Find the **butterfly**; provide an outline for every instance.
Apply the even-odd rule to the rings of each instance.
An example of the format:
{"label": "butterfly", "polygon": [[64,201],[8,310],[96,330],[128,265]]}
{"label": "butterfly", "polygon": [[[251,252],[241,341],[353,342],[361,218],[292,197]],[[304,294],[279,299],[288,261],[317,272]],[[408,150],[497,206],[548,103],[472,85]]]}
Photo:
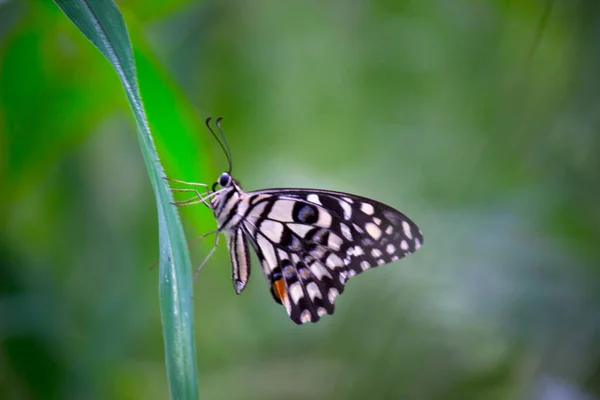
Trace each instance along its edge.
{"label": "butterfly", "polygon": [[295,323],[317,322],[324,314],[333,314],[336,297],[342,293],[348,279],[371,268],[398,260],[416,251],[423,243],[423,234],[414,222],[394,208],[369,198],[341,192],[317,189],[269,189],[246,192],[232,176],[231,154],[220,124],[221,116],[215,121],[223,141],[217,137],[210,124],[211,118],[206,119],[207,126],[227,156],[229,167],[227,172],[223,172],[209,190],[209,185],[167,179],[173,182],[204,187],[207,193],[201,194],[195,189],[170,189],[174,191],[195,192],[194,198],[172,203],[179,206],[203,203],[213,211],[218,227],[210,233],[216,233],[215,244],[197,270],[195,275],[217,248],[221,232],[225,236],[231,258],[233,287],[238,295],[242,292],[250,278],[250,261],[249,244],[257,255],[274,300],[285,307],[288,315]]}

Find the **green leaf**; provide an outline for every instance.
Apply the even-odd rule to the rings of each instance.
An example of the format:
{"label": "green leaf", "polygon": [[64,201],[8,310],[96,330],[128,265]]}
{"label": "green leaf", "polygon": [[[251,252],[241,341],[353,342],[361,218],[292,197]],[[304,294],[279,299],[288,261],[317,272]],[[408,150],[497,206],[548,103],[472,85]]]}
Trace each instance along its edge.
{"label": "green leaf", "polygon": [[102,52],[115,69],[122,83],[136,120],[141,148],[157,201],[160,249],[159,285],[160,303],[165,344],[166,362],[171,398],[178,399],[198,399],[198,393],[193,335],[192,287],[191,269],[187,247],[176,209],[171,204],[173,198],[166,182],[162,179],[165,175],[153,143],[149,126],[142,103],[136,76],[136,70],[130,40],[121,14],[112,0],[87,1],[83,0],[55,0],[55,2],[88,39]]}

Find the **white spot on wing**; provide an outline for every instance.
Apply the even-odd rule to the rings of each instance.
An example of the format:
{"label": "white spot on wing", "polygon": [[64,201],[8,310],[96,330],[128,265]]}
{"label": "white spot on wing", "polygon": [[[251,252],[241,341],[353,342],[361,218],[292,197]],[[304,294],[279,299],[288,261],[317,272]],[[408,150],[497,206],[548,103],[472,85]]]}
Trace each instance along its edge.
{"label": "white spot on wing", "polygon": [[341,248],[340,247],[343,242],[342,240],[339,236],[332,232],[329,233],[328,242],[328,246],[331,250],[336,251],[337,251]]}
{"label": "white spot on wing", "polygon": [[310,322],[311,320],[311,316],[310,311],[306,310],[305,310],[301,313],[300,320],[303,323]]}
{"label": "white spot on wing", "polygon": [[307,201],[308,201],[315,204],[322,205],[320,201],[319,196],[316,194],[309,194],[307,197]]}
{"label": "white spot on wing", "polygon": [[334,268],[339,267],[343,265],[343,260],[338,256],[337,255],[332,253],[328,257],[326,261],[326,265],[330,268]]}
{"label": "white spot on wing", "polygon": [[408,239],[412,239],[412,235],[411,228],[408,222],[404,221],[402,221],[402,225],[403,231],[405,235]]}
{"label": "white spot on wing", "polygon": [[330,288],[329,292],[328,293],[328,299],[331,304],[333,304],[335,300],[335,298],[339,295],[339,291],[335,288]]}
{"label": "white spot on wing", "polygon": [[419,239],[415,239],[415,249],[419,249],[421,247],[421,243]]}
{"label": "white spot on wing", "polygon": [[374,217],[372,218],[376,225],[379,225],[377,226],[381,225],[382,220],[380,218]]}
{"label": "white spot on wing", "polygon": [[340,229],[343,236],[348,240],[353,240],[352,234],[350,228],[346,224],[342,223],[340,223]]}
{"label": "white spot on wing", "polygon": [[395,246],[392,244],[388,244],[386,247],[386,252],[389,254],[393,254],[396,250]]}
{"label": "white spot on wing", "polygon": [[309,296],[312,301],[316,298],[321,298],[321,293],[316,283],[314,282],[310,282],[306,287]]}
{"label": "white spot on wing", "polygon": [[341,207],[342,207],[344,214],[344,219],[349,220],[351,219],[352,213],[352,209],[350,205],[345,201],[339,201]]}
{"label": "white spot on wing", "polygon": [[322,307],[320,307],[317,309],[317,313],[319,316],[320,317],[326,314],[326,309]]}
{"label": "white spot on wing", "polygon": [[[404,251],[408,250],[409,246],[407,241],[406,240],[402,240],[400,246],[403,251]],[[417,240],[418,242],[418,239]]]}
{"label": "white spot on wing", "polygon": [[371,253],[373,257],[377,257],[376,258],[381,256],[382,254],[382,252],[378,249],[374,248],[376,249],[372,249]]}
{"label": "white spot on wing", "polygon": [[309,267],[312,272],[317,279],[321,280],[324,276],[327,277],[332,278],[331,274],[329,272],[326,267],[325,267],[318,262],[314,262]]}
{"label": "white spot on wing", "polygon": [[371,204],[363,202],[362,204],[361,202],[361,211],[368,215],[372,215],[374,212],[374,208]]}
{"label": "white spot on wing", "polygon": [[390,225],[386,228],[385,232],[388,236],[389,235],[393,232],[393,227]]}
{"label": "white spot on wing", "polygon": [[289,293],[293,303],[298,304],[298,302],[303,296],[303,291],[300,283],[296,282],[290,286],[289,289]]}
{"label": "white spot on wing", "polygon": [[360,265],[363,270],[368,270],[366,269],[370,268],[370,264],[365,260],[362,260],[364,261],[361,261]]}
{"label": "white spot on wing", "polygon": [[381,236],[382,232],[380,228],[378,226],[373,223],[370,222],[365,225],[366,230],[369,234],[374,240],[378,240]]}

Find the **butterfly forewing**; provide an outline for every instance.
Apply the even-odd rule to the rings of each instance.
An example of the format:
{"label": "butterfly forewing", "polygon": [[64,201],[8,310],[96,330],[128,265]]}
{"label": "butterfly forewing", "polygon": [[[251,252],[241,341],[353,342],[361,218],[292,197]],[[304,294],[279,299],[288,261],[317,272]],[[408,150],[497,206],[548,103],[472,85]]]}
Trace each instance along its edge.
{"label": "butterfly forewing", "polygon": [[367,198],[339,192],[305,189],[270,189],[246,193],[248,206],[241,224],[258,256],[275,300],[284,305],[291,319],[296,323],[317,322],[323,314],[333,314],[335,298],[343,291],[347,279],[367,269],[397,260],[417,250],[423,244],[423,237],[417,226],[402,213],[384,204]]}

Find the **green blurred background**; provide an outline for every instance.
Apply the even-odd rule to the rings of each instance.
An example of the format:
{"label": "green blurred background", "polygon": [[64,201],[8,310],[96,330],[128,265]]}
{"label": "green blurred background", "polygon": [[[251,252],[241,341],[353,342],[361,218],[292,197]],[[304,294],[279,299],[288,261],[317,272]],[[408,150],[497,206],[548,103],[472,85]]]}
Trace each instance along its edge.
{"label": "green blurred background", "polygon": [[[219,249],[195,282],[195,321],[200,390],[202,399],[512,399],[577,400],[600,399],[600,4],[594,0],[539,0],[335,1],[279,2],[266,0],[218,2],[118,0],[132,38],[142,93],[158,150],[169,177],[211,183],[226,166],[225,158],[202,124],[204,117],[221,115],[234,157],[234,174],[247,190],[272,187],[313,187],[347,191],[379,199],[405,212],[423,228],[426,246],[403,261],[367,273],[350,282],[333,315],[315,325],[296,326],[272,299],[255,258],[252,282],[241,296],[234,295],[226,250]],[[131,399],[168,397],[158,303],[157,270],[148,270],[159,259],[155,203],[137,142],[134,121],[113,68],[51,1],[0,1],[0,399]],[[189,239],[215,228],[210,211],[201,206],[180,209]],[[192,246],[192,261],[197,265],[212,243]]]}

